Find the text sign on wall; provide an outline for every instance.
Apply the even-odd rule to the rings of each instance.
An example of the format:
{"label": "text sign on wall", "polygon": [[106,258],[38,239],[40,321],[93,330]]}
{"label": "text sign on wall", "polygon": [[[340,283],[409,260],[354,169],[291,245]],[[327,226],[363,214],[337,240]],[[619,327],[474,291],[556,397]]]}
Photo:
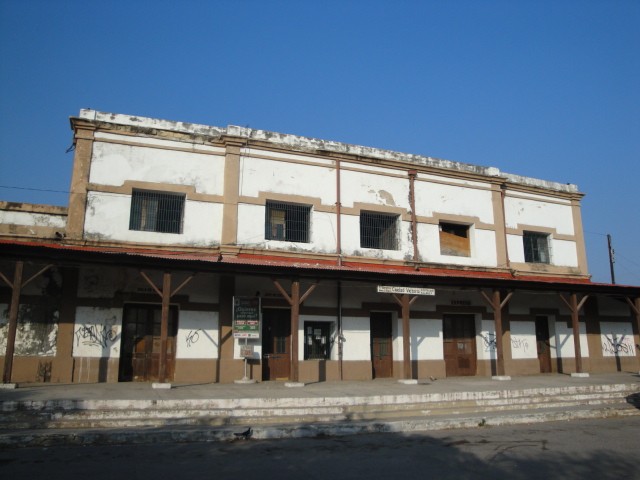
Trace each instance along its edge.
{"label": "text sign on wall", "polygon": [[234,297],[233,302],[233,338],[260,339],[260,297]]}
{"label": "text sign on wall", "polygon": [[428,288],[414,287],[393,286],[389,286],[377,285],[377,293],[407,294],[412,295],[422,295],[435,296],[435,289]]}

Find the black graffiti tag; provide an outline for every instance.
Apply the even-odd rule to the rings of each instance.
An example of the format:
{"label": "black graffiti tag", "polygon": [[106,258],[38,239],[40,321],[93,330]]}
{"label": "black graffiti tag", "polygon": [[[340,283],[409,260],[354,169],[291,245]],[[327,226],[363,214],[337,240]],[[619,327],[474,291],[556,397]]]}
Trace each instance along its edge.
{"label": "black graffiti tag", "polygon": [[76,340],[76,345],[97,346],[104,348],[108,347],[111,344],[117,339],[117,335],[114,329],[110,326],[99,324],[98,325],[82,326],[76,330],[75,334]]}
{"label": "black graffiti tag", "polygon": [[186,337],[186,344],[188,348],[189,348],[199,341],[200,337],[199,331],[200,333],[201,329],[198,330],[193,330],[188,333]]}

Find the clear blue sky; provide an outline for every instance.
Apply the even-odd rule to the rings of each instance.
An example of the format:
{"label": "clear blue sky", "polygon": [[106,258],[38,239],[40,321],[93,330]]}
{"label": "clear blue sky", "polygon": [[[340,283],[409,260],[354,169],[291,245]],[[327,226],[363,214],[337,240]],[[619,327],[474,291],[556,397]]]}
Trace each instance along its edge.
{"label": "clear blue sky", "polygon": [[142,1],[0,0],[0,200],[67,205],[67,194],[41,190],[68,191],[73,153],[64,153],[72,140],[68,119],[82,108],[222,126],[231,124],[365,145],[500,168],[506,172],[577,185],[586,194],[582,209],[590,271],[595,281],[610,281],[606,234],[611,233],[617,254],[616,281],[622,284],[640,285],[640,0],[603,0],[293,1]]}

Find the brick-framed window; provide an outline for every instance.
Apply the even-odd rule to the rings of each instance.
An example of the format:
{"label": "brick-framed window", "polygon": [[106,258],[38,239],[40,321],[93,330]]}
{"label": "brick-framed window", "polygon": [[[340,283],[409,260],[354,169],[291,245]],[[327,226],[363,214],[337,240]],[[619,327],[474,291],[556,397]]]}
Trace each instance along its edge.
{"label": "brick-framed window", "polygon": [[151,191],[134,189],[132,193],[129,229],[133,230],[164,233],[182,233],[185,198],[184,194],[176,193]]}
{"label": "brick-framed window", "polygon": [[524,231],[523,236],[524,254],[526,263],[537,263],[550,264],[550,250],[549,235],[544,233]]}
{"label": "brick-framed window", "polygon": [[398,250],[398,234],[397,229],[398,219],[398,215],[385,213],[362,211],[360,214],[360,247],[365,248],[393,250]]}
{"label": "brick-framed window", "polygon": [[265,239],[304,243],[310,243],[310,228],[311,206],[277,201],[267,201],[265,212]]}

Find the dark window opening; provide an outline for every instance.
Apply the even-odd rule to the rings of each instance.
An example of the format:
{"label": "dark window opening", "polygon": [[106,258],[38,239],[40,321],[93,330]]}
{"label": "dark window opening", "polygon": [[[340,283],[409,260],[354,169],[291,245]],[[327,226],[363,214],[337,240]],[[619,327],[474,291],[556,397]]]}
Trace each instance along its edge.
{"label": "dark window opening", "polygon": [[528,263],[541,263],[548,264],[550,263],[549,242],[549,237],[547,234],[534,232],[529,232],[525,231],[523,237],[525,260]]}
{"label": "dark window opening", "polygon": [[360,215],[360,244],[362,248],[368,248],[394,250],[398,250],[397,233],[397,215],[362,211]]}
{"label": "dark window opening", "polygon": [[133,230],[166,233],[182,233],[182,223],[184,210],[185,198],[185,194],[164,193],[140,190],[133,190],[132,195],[129,230]]}
{"label": "dark window opening", "polygon": [[311,360],[317,359],[321,360],[328,360],[330,352],[330,322],[305,322],[304,353],[304,360]]}
{"label": "dark window opening", "polygon": [[440,249],[441,255],[460,256],[469,257],[471,254],[470,243],[469,226],[465,225],[448,223],[441,222],[439,226]]}
{"label": "dark window opening", "polygon": [[266,206],[265,231],[265,238],[268,240],[276,240],[303,243],[310,243],[310,218],[311,206],[294,204],[272,201],[267,201]]}

